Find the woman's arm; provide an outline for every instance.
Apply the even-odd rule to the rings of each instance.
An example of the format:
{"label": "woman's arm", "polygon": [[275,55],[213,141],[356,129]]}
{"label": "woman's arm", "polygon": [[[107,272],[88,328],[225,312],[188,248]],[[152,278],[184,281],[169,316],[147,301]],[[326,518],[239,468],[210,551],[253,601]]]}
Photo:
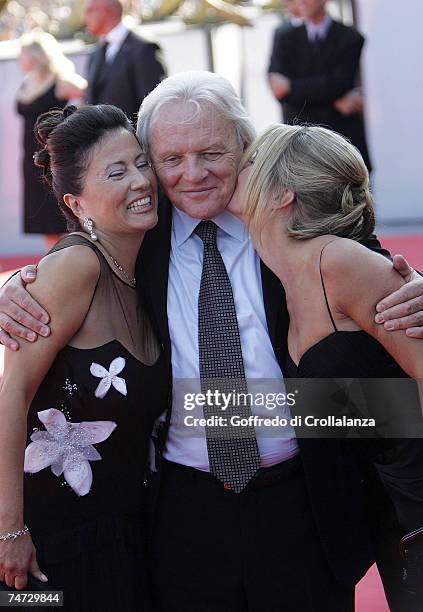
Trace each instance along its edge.
{"label": "woman's arm", "polygon": [[[99,262],[93,250],[83,246],[74,246],[47,256],[40,264],[36,282],[31,287],[31,294],[46,307],[52,316],[51,335],[34,344],[26,342],[19,352],[7,352],[2,383],[0,390],[0,534],[16,531],[23,528],[23,470],[27,414],[30,403],[58,353],[69,341],[81,326],[87,313],[99,275]],[[0,580],[3,575],[6,583],[17,588],[25,588],[28,570],[37,575],[35,551],[29,536],[22,536],[14,541],[0,541]]]}
{"label": "woman's arm", "polygon": [[405,280],[392,267],[391,263],[384,257],[370,251],[355,241],[344,239],[338,239],[327,245],[322,256],[322,269],[329,300],[335,312],[343,314],[354,320],[364,330],[381,343],[408,375],[418,381],[421,403],[423,408],[423,348],[419,340],[409,337],[399,330],[393,332],[386,331],[383,326],[377,324],[374,320],[375,305],[385,296],[397,291],[405,284]]}

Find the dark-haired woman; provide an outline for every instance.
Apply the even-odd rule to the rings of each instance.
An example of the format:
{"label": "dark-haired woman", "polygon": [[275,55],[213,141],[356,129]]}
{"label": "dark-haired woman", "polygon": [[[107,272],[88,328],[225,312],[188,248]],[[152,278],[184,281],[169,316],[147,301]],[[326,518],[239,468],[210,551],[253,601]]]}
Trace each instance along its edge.
{"label": "dark-haired woman", "polygon": [[[399,332],[389,333],[372,321],[374,308],[381,298],[402,286],[405,281],[392,267],[389,261],[358,244],[373,232],[374,214],[367,170],[358,151],[341,136],[324,128],[277,125],[268,129],[246,152],[238,182],[229,210],[246,221],[260,257],[281,281],[285,289],[289,316],[288,349],[284,372],[288,377],[308,379],[302,390],[299,408],[305,412],[325,417],[334,407],[351,417],[376,417],[377,430],[360,430],[364,437],[386,436],[416,438],[398,441],[362,440],[344,449],[355,449],[373,500],[372,507],[380,504],[372,518],[379,566],[392,610],[396,612],[414,612],[423,608],[422,600],[408,591],[421,589],[416,580],[418,571],[405,589],[401,583],[402,575],[398,547],[401,536],[423,527],[423,433],[421,415],[423,404],[423,352],[419,341]],[[323,429],[316,436],[336,438],[323,441],[324,445],[339,444],[339,439],[349,431]],[[340,379],[381,379],[386,380],[360,383],[359,396],[352,387],[339,386]],[[379,461],[378,471],[394,506],[387,505],[379,479],[368,459]],[[417,379],[419,391],[405,380],[407,376]],[[338,510],[332,505],[325,510],[329,519]],[[339,495],[349,485],[340,478]],[[325,504],[324,490],[319,495]],[[308,435],[303,428],[298,435]]]}
{"label": "dark-haired woman", "polygon": [[3,382],[0,392],[0,580],[21,590],[26,584],[28,573],[63,591],[66,610],[149,610],[143,555],[142,484],[147,462],[148,441],[155,419],[165,410],[168,392],[167,379],[160,350],[147,316],[138,304],[134,275],[135,260],[146,231],[157,223],[157,189],[155,177],[124,113],[115,107],[103,105],[53,111],[40,117],[35,128],[42,148],[35,161],[48,173],[57,199],[68,220],[69,234],[39,263],[39,274],[30,292],[52,313],[52,335],[6,356]]}

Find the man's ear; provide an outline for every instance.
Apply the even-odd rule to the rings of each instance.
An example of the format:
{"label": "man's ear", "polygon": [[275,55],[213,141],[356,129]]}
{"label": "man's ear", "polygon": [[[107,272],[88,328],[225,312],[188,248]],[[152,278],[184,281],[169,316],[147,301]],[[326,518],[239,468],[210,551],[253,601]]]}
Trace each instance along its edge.
{"label": "man's ear", "polygon": [[68,193],[63,196],[63,200],[65,204],[72,212],[76,217],[82,219],[85,215],[84,210],[80,203],[80,199],[72,194]]}
{"label": "man's ear", "polygon": [[277,209],[283,210],[282,209],[286,208],[294,202],[295,198],[295,193],[290,189],[285,189],[282,194],[278,193],[273,196],[272,201],[272,208],[276,210]]}

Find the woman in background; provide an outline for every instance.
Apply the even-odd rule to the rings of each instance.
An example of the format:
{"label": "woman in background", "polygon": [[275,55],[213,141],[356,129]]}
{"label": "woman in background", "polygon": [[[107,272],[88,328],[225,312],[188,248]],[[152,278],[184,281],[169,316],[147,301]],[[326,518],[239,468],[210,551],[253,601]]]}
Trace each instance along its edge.
{"label": "woman in background", "polygon": [[87,82],[75,72],[75,68],[72,62],[64,56],[59,44],[53,36],[40,30],[35,30],[23,36],[21,43],[20,66],[25,75],[23,82],[18,92],[16,104],[17,112],[24,118],[23,140],[24,216],[24,232],[28,234],[44,234],[48,251],[66,230],[66,223],[63,215],[60,211],[53,195],[42,181],[42,171],[33,164],[33,156],[37,148],[34,132],[35,121],[40,114],[54,108],[64,108],[70,99],[84,98]]}
{"label": "woman in background", "polygon": [[[390,261],[359,244],[373,232],[375,220],[367,170],[359,151],[340,135],[321,127],[276,125],[267,129],[245,154],[236,190],[228,210],[245,220],[260,258],[278,277],[284,286],[290,319],[285,376],[297,379],[320,379],[314,383],[305,382],[312,389],[308,396],[307,414],[324,410],[339,390],[338,379],[375,379],[360,382],[370,413],[362,416],[376,417],[376,426],[389,424],[383,435],[405,439],[377,440],[345,441],[345,448],[354,450],[361,467],[372,515],[370,519],[378,565],[392,612],[416,612],[423,609],[421,578],[423,527],[423,439],[421,418],[423,366],[423,352],[419,342],[400,331],[391,333],[375,323],[373,315],[375,306],[384,294],[397,290],[405,281],[392,267]],[[402,537],[411,562],[404,584],[398,548]],[[415,385],[397,381],[408,376],[419,381],[420,403]],[[334,432],[335,438],[349,432]],[[389,501],[383,491],[380,478],[388,494]],[[323,440],[327,445],[337,440]],[[326,381],[322,392],[321,380]],[[322,431],[322,438],[330,434]]]}

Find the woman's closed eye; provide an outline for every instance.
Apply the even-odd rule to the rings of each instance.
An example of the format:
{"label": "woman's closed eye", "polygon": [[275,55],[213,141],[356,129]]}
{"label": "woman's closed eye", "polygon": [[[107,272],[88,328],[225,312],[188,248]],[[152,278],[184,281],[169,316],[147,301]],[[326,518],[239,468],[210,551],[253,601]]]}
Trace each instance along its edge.
{"label": "woman's closed eye", "polygon": [[124,170],[116,170],[109,173],[108,178],[122,178],[125,172]]}
{"label": "woman's closed eye", "polygon": [[144,171],[149,170],[151,167],[151,163],[147,160],[139,160],[136,165],[139,170]]}

